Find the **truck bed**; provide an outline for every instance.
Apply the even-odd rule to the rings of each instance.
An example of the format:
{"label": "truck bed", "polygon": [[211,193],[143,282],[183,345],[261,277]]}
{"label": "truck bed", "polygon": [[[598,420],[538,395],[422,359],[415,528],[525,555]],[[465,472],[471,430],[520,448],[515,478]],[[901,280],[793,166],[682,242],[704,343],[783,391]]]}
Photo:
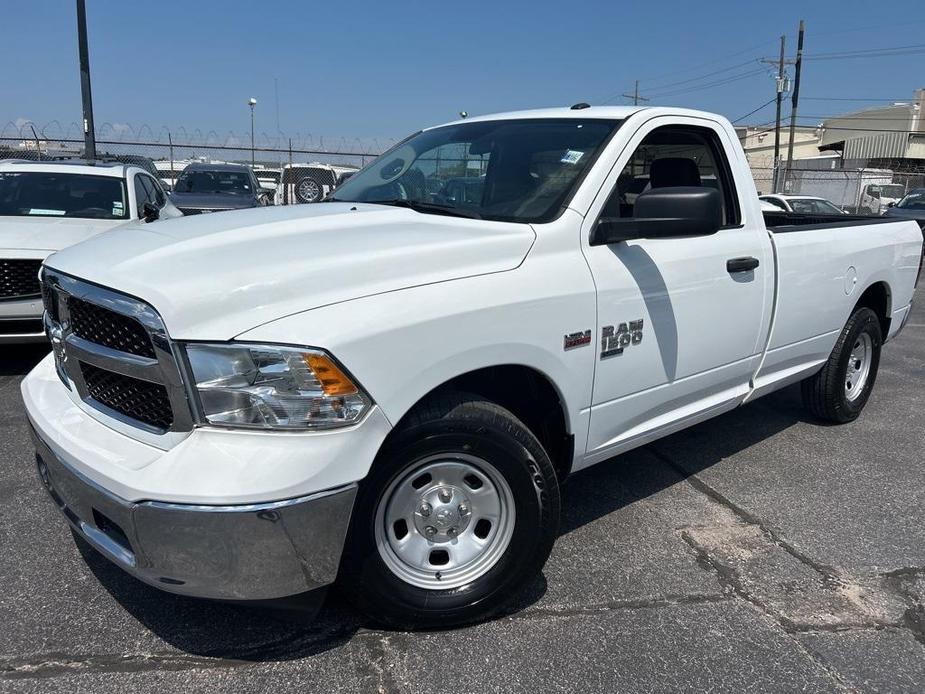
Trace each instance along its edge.
{"label": "truck bed", "polygon": [[763,214],[767,228],[774,233],[779,233],[817,229],[822,229],[891,223],[897,221],[896,218],[867,215],[817,215],[782,211],[778,212],[765,211]]}

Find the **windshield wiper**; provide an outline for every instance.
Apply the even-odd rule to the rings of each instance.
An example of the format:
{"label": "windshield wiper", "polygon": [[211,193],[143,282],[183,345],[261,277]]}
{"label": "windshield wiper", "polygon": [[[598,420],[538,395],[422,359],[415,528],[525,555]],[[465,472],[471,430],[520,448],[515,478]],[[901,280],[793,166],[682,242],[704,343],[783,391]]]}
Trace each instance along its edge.
{"label": "windshield wiper", "polygon": [[404,199],[395,199],[391,200],[384,200],[368,201],[372,204],[377,204],[408,208],[421,213],[430,213],[474,219],[482,219],[482,215],[476,211],[460,208],[454,206],[437,203]]}

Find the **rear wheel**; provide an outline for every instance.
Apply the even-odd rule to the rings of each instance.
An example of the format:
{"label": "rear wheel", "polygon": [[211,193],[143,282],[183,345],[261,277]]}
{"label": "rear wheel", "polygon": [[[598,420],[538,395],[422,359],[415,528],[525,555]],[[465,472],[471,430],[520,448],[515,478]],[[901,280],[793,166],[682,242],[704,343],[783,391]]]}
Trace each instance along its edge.
{"label": "rear wheel", "polygon": [[801,383],[804,403],[813,414],[821,419],[837,423],[845,423],[857,418],[867,402],[874,385],[878,371],[882,342],[882,337],[879,319],[874,311],[865,307],[857,308],[846,324],[828,360],[819,372]]}
{"label": "rear wheel", "polygon": [[312,203],[317,202],[323,197],[323,187],[315,178],[309,175],[304,175],[296,182],[295,189],[295,196],[299,202],[306,203]]}
{"label": "rear wheel", "polygon": [[349,600],[378,622],[398,627],[425,627],[459,625],[487,618],[506,607],[542,568],[558,533],[559,491],[551,461],[534,435],[510,411],[472,396],[457,394],[429,403],[415,412],[385,447],[359,490],[353,521],[341,568],[341,586]]}

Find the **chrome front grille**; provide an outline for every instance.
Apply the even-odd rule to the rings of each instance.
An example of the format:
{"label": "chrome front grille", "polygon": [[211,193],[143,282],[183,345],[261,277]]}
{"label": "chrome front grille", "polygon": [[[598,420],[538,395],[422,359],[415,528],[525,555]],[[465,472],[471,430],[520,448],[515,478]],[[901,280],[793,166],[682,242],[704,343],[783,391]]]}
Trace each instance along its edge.
{"label": "chrome front grille", "polygon": [[0,259],[0,300],[15,300],[36,297],[40,296],[40,286],[38,276],[42,261],[34,259]]}
{"label": "chrome front grille", "polygon": [[145,381],[102,369],[82,362],[80,368],[89,396],[98,402],[122,415],[162,430],[169,430],[173,423],[173,413],[167,390],[163,385]]}
{"label": "chrome front grille", "polygon": [[43,276],[42,296],[45,304],[45,327],[52,344],[59,377],[88,405],[108,416],[154,434],[192,430],[192,417],[176,354],[160,317],[150,305],[133,298],[45,268]]}
{"label": "chrome front grille", "polygon": [[70,295],[67,300],[71,328],[74,334],[91,342],[134,355],[150,358],[156,357],[149,335],[140,322],[134,319]]}

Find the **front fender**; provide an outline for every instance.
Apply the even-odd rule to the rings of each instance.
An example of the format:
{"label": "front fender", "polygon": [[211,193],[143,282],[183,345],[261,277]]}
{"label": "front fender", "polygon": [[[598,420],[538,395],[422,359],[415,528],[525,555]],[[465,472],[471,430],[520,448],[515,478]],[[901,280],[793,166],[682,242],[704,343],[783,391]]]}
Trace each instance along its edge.
{"label": "front fender", "polygon": [[596,335],[594,289],[586,265],[579,258],[575,265],[558,263],[558,273],[545,273],[540,262],[511,271],[390,292],[312,310],[269,323],[236,337],[240,340],[310,345],[328,350],[357,378],[394,426],[428,392],[458,376],[490,366],[523,364],[546,376],[558,392],[565,409],[567,428],[575,435],[576,451],[584,451],[597,339],[585,346],[565,351],[564,334],[587,330]]}

